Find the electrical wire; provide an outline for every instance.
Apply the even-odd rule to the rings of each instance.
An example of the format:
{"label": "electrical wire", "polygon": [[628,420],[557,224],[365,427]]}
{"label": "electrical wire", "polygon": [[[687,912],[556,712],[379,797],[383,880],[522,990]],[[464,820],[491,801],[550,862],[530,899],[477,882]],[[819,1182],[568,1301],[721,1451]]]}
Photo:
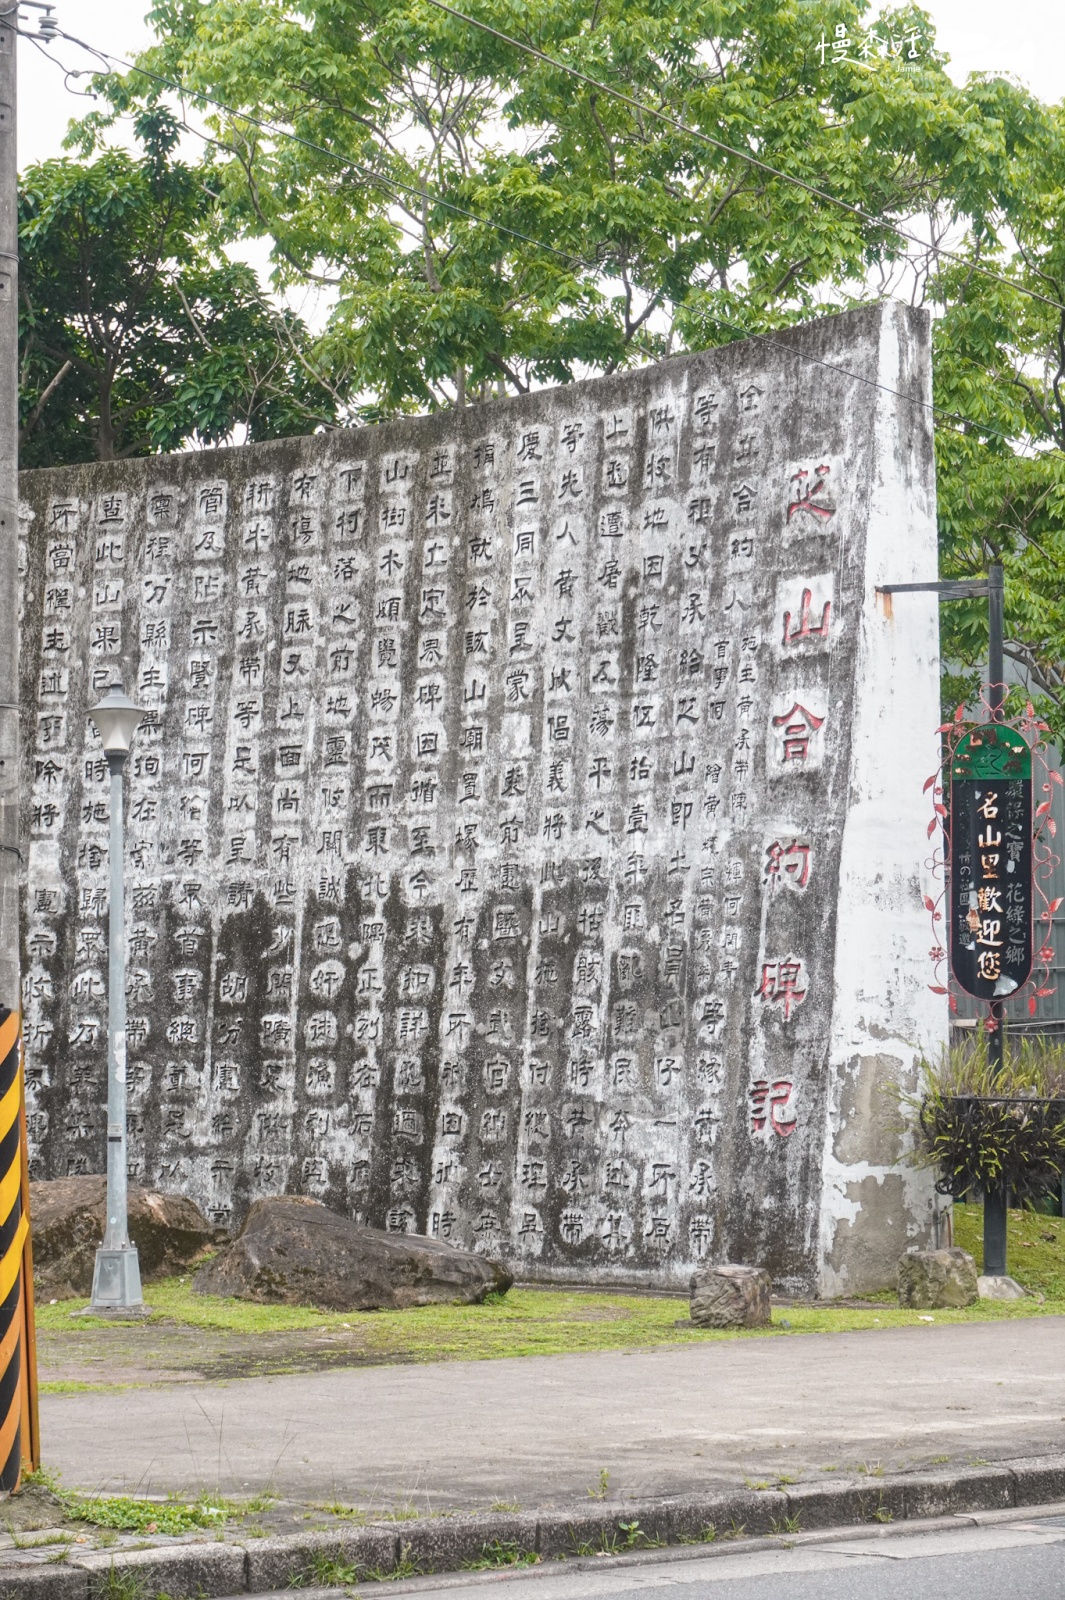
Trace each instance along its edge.
{"label": "electrical wire", "polygon": [[[1025,297],[1065,314],[1065,303],[1025,286],[948,248],[925,240],[900,225],[874,215],[793,174],[789,174],[760,158],[741,150],[563,62],[532,45],[447,4],[445,0],[426,0],[427,4],[571,76],[611,98],[811,195],[936,256],[960,265]],[[135,71],[252,123],[275,135],[291,138],[322,154],[333,154],[304,137],[264,122],[193,89],[187,89],[144,68],[103,53],[63,32],[60,36],[127,70]],[[502,224],[498,224],[438,197],[439,204],[548,251],[573,263],[581,260]],[[346,164],[380,184],[391,183],[421,198],[423,192],[350,162]],[[319,106],[327,103],[308,97]]]}
{"label": "electrical wire", "polygon": [[[741,325],[731,323],[717,314],[709,311],[704,314],[719,326],[735,331],[743,339],[759,340],[784,353],[845,377],[927,410],[937,419],[955,424],[955,431],[972,438],[973,433],[993,435],[1015,448],[1016,438],[989,424],[979,423],[958,413],[952,413],[934,403],[917,396],[909,395],[890,386],[804,352],[793,350],[787,344],[768,335],[743,329]],[[1021,453],[1030,454],[1027,445]]]}
{"label": "electrical wire", "polygon": [[966,257],[925,240],[898,225],[877,217],[813,184],[733,146],[565,63],[534,46],[447,4],[445,0],[425,0],[428,4],[456,19],[480,30],[551,67],[568,74],[586,85],[644,115],[648,116],[778,179],[791,184],[863,221],[885,230],[938,256],[942,256],[1065,314],[1065,303],[1016,284],[1003,275],[969,261]]}
{"label": "electrical wire", "polygon": [[[585,265],[583,260],[500,222],[494,221],[430,191],[365,167],[291,130],[273,124],[246,111],[239,110],[201,91],[104,52],[65,32],[58,36],[96,56],[110,66],[137,73],[184,96],[200,101],[239,120],[244,121],[273,137],[288,139],[397,194],[409,194],[423,202],[432,197],[433,203],[497,232],[506,234],[550,253],[572,266]],[[214,139],[219,148],[227,148]]]}

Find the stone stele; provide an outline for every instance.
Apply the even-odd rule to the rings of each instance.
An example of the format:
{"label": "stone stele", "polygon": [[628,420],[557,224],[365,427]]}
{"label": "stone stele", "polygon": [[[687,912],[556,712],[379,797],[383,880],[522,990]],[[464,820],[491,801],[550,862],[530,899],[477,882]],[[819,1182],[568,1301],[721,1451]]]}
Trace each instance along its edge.
{"label": "stone stele", "polygon": [[887,302],[630,373],[384,425],[240,448],[33,472],[21,477],[25,844],[25,1038],[33,1172],[44,1178],[102,1171],[105,1142],[108,771],[85,714],[117,674],[146,711],[126,770],[129,1150],[133,1182],[189,1195],[213,1222],[235,1230],[257,1197],[302,1192],[367,1225],[454,1242],[544,1279],[684,1286],[700,1261],[758,1261],[789,1292],[851,1293],[892,1283],[900,1250],[935,1238],[933,1179],[909,1167],[881,1085],[915,1085],[915,1062],[945,1041],[945,1002],[930,992],[925,778],[937,769],[938,630],[933,596],[877,597],[877,586],[937,576],[928,318]]}
{"label": "stone stele", "polygon": [[700,1327],[719,1328],[741,1327],[754,1328],[768,1326],[771,1320],[770,1275],[763,1268],[734,1264],[723,1264],[716,1267],[701,1267],[693,1274],[690,1286],[690,1314],[692,1323]]}
{"label": "stone stele", "polygon": [[976,1265],[972,1256],[960,1248],[951,1247],[931,1250],[911,1249],[899,1256],[897,1272],[897,1292],[900,1306],[919,1309],[931,1308],[964,1307],[974,1303],[978,1297],[978,1282]]}
{"label": "stone stele", "polygon": [[505,1292],[513,1282],[509,1273],[483,1255],[459,1249],[441,1240],[382,1231],[362,1226],[307,1197],[288,1196],[254,1201],[238,1237],[198,1271],[193,1286],[200,1292],[264,1302],[315,1306],[333,1310],[399,1309],[435,1303],[480,1303],[489,1292]]}

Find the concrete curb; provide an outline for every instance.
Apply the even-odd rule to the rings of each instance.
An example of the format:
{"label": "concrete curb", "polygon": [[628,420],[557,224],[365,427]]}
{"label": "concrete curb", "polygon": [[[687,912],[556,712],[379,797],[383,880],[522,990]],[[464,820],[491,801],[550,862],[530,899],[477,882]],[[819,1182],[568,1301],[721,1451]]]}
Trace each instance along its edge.
{"label": "concrete curb", "polygon": [[993,1514],[1065,1501],[1065,1454],[1017,1459],[988,1466],[755,1490],[749,1489],[608,1505],[592,1503],[528,1513],[445,1516],[227,1543],[223,1541],[71,1554],[62,1562],[20,1549],[0,1554],[0,1600],[102,1600],[114,1575],[128,1576],[139,1600],[220,1600],[241,1594],[263,1595],[293,1587],[373,1581],[377,1576],[416,1576],[491,1567],[507,1555],[536,1555],[545,1560],[647,1552],[671,1545],[702,1544],[711,1525],[719,1539],[802,1533],[984,1512]]}
{"label": "concrete curb", "polygon": [[[956,1533],[961,1526],[986,1528],[1008,1524],[1020,1527],[1035,1526],[1046,1516],[1059,1516],[1065,1526],[1065,1501],[1033,1508],[1028,1522],[1023,1507],[994,1512],[957,1513],[933,1518],[911,1520],[889,1525],[875,1524],[853,1525],[781,1536],[751,1536],[738,1541],[726,1539],[710,1544],[677,1545],[607,1556],[569,1558],[562,1566],[557,1563],[506,1569],[506,1582],[537,1582],[560,1573],[633,1573],[643,1568],[695,1564],[764,1552],[828,1546],[860,1539],[866,1542],[887,1542],[941,1532]],[[389,1595],[415,1597],[499,1583],[501,1570],[465,1571],[428,1575],[390,1582]],[[338,1600],[337,1588],[300,1587],[301,1600]],[[255,1600],[291,1600],[293,1590],[276,1590],[257,1596]],[[678,1574],[675,1583],[691,1581]],[[225,1600],[242,1600],[239,1595]]]}

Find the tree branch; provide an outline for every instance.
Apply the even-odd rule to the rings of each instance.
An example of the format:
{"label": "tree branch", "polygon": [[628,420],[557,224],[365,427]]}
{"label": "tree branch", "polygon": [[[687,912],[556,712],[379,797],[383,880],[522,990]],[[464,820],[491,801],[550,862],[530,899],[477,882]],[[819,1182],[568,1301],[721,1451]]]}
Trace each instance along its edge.
{"label": "tree branch", "polygon": [[19,444],[21,445],[28,441],[48,402],[73,367],[72,361],[68,359],[56,373],[46,387],[24,426],[19,430]]}

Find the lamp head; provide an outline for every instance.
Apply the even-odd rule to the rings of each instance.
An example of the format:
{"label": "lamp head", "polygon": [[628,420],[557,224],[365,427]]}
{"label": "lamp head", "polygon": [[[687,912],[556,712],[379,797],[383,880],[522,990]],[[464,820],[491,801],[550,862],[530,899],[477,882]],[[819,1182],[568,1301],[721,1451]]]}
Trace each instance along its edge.
{"label": "lamp head", "polygon": [[134,704],[125,693],[121,681],[117,679],[110,687],[106,695],[97,705],[89,710],[88,715],[94,724],[99,735],[106,755],[128,755],[134,733],[144,715],[143,709]]}

